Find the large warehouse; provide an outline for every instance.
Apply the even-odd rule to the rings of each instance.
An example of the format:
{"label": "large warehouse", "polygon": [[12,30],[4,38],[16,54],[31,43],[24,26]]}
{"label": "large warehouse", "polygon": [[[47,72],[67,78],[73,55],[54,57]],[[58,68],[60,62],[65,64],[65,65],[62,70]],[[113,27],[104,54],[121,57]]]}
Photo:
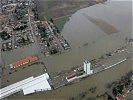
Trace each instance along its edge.
{"label": "large warehouse", "polygon": [[7,97],[18,92],[23,91],[23,94],[26,95],[37,92],[38,91],[44,91],[51,90],[51,87],[47,80],[49,79],[49,75],[46,73],[44,74],[43,74],[37,77],[33,77],[33,76],[28,78],[21,81],[8,86],[1,89],[0,88],[0,92],[1,96],[0,94],[0,99],[6,98]]}

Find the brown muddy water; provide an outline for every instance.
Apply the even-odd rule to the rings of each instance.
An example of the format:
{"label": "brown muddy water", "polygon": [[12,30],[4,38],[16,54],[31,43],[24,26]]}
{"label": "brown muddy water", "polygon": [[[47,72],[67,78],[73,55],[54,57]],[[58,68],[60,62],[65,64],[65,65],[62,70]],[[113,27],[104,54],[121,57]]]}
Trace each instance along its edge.
{"label": "brown muddy water", "polygon": [[[128,37],[128,38],[132,37],[133,33],[132,32],[132,5],[131,1],[111,1],[109,0],[109,1],[103,4],[99,4],[92,6],[88,8],[82,9],[78,11],[70,17],[70,19],[65,25],[63,31],[62,29],[62,33],[67,40],[70,44],[72,48],[71,50],[61,54],[61,55],[50,56],[49,58],[45,59],[45,63],[48,69],[48,72],[51,73],[60,71],[63,69],[68,69],[73,66],[80,65],[86,59],[90,60],[91,59],[99,57],[104,54],[121,46],[126,43],[125,42],[125,38]],[[83,80],[76,84],[71,85],[62,87],[56,90],[46,92],[42,92],[34,94],[27,96],[20,95],[12,96],[10,99],[12,98],[13,100],[17,99],[29,99],[34,100],[32,99],[38,100],[57,99],[57,100],[61,99],[62,100],[67,99],[71,97],[76,96],[80,93],[83,92],[92,87],[97,86],[97,90],[94,94],[88,93],[88,97],[86,97],[83,99],[93,96],[99,95],[105,92],[106,88],[105,89],[106,84],[114,81],[119,79],[126,73],[131,70],[133,70],[133,64],[132,66],[133,59],[128,59],[127,61],[122,63],[118,65],[113,68],[107,70],[96,74],[89,77]]]}
{"label": "brown muddy water", "polygon": [[[98,86],[97,87],[97,91],[94,93],[92,93],[88,92],[88,94],[86,98],[91,97],[98,95],[100,95],[104,93],[105,91],[109,91],[105,88],[107,84],[107,83],[111,83],[115,80],[117,80],[121,78],[121,76],[122,76],[130,70],[132,69],[133,70],[132,65],[131,67],[133,60],[129,59],[129,60],[119,65],[118,65],[115,67],[102,72],[98,73],[87,78],[83,80],[78,83],[75,83],[75,84],[62,87],[56,90],[45,92],[41,92],[26,96],[21,95],[23,94],[17,95],[15,97],[15,95],[10,98],[10,99],[17,100],[21,99],[23,100],[27,99],[25,100],[47,100],[52,99],[61,100],[65,100],[71,97],[75,96],[75,97],[79,94],[91,88],[92,87]],[[102,99],[96,99],[99,100],[104,100]]]}
{"label": "brown muddy water", "polygon": [[98,4],[78,11],[70,17],[70,19],[64,26],[64,30],[63,28],[62,33],[66,39],[70,44],[72,48],[70,52],[68,51],[67,53],[63,53],[60,55],[51,56],[45,60],[47,61],[45,62],[49,72],[58,71],[63,69],[67,69],[73,66],[80,65],[86,59],[91,60],[91,59],[99,57],[104,54],[112,50],[116,49],[116,48],[125,44],[125,38],[128,37],[132,37],[132,7],[131,2],[127,1],[109,1],[104,4]]}

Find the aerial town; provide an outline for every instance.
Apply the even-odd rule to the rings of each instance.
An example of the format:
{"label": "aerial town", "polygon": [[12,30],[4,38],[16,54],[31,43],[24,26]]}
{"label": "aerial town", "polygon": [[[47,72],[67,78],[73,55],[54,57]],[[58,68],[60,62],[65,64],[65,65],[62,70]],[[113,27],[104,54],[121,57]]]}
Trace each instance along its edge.
{"label": "aerial town", "polygon": [[[90,8],[93,13],[93,6],[99,9],[98,7],[105,6],[105,7],[114,3],[113,1],[102,0],[86,1],[78,2],[69,4],[69,1],[59,1],[61,2],[42,0],[0,0],[0,100],[4,100],[33,99],[37,100],[40,99],[47,100],[51,99],[64,100],[132,100],[133,90],[133,64],[132,66],[133,58],[133,52],[132,48],[133,42],[132,34],[129,29],[133,29],[129,27],[126,29],[117,27],[116,21],[110,21],[116,25],[108,23],[102,19],[98,19],[94,17],[88,15],[80,10],[79,9],[83,9],[87,10],[86,7]],[[86,24],[91,22],[90,27],[85,28],[81,29],[83,21],[78,20],[78,16],[82,17],[77,13],[81,14],[87,19]],[[63,18],[62,15],[70,19],[70,11],[71,13],[72,17],[65,25],[63,30],[61,25],[62,23],[58,20]],[[95,36],[91,35],[85,35],[81,30],[92,32],[94,31],[96,34]],[[46,10],[46,6],[49,12],[53,12],[50,16]],[[77,16],[77,20],[76,22],[80,25],[70,22],[76,20]],[[73,4],[81,5],[80,8],[76,8],[78,7]],[[64,13],[61,13],[61,9],[64,9]],[[130,15],[127,15],[129,19],[127,18],[130,22]],[[72,31],[77,32],[73,36]],[[97,29],[93,29],[93,25],[95,25],[96,28]],[[130,34],[123,34],[127,31]],[[125,23],[130,25],[127,20]],[[121,15],[126,12],[122,11]],[[64,5],[60,8],[59,5]],[[97,30],[100,35],[97,35]],[[70,9],[66,10],[68,6]],[[66,14],[68,11],[68,17]],[[102,36],[105,35],[104,39]],[[76,14],[72,15],[74,12]],[[66,19],[64,17],[63,21]],[[121,18],[125,18],[124,16]],[[110,42],[111,40],[112,44]]]}

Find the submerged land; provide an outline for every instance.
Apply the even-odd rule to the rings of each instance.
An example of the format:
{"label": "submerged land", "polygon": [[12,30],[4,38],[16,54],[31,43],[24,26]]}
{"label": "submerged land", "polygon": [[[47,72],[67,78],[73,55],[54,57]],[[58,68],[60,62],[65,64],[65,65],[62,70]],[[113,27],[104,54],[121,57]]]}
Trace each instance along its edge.
{"label": "submerged land", "polygon": [[[31,76],[37,76],[47,72],[50,76],[51,79],[61,76],[61,79],[67,76],[69,72],[73,72],[75,67],[83,65],[83,61],[88,60],[93,64],[94,64],[92,68],[97,68],[101,67],[104,68],[105,66],[114,64],[124,59],[127,60],[115,66],[97,73],[93,74],[86,78],[77,80],[71,83],[64,86],[50,91],[40,92],[35,93],[30,95],[24,96],[22,92],[19,92],[7,98],[12,100],[25,99],[37,99],[42,100],[46,99],[81,100],[113,100],[117,96],[112,93],[113,88],[117,86],[123,86],[122,91],[126,85],[131,92],[127,94],[124,91],[122,95],[128,95],[121,100],[132,99],[132,77],[133,66],[132,64],[133,60],[132,55],[133,55],[132,36],[132,6],[131,1],[106,1],[101,0],[79,1],[78,2],[72,1],[49,1],[39,0],[34,2],[34,0],[30,9],[27,1],[23,2],[22,4],[16,12],[20,14],[21,8],[25,9],[25,15],[28,14],[28,16],[15,16],[11,15],[7,17],[3,20],[5,24],[1,23],[1,33],[6,32],[5,36],[1,35],[1,46],[2,50],[0,54],[1,54],[1,69],[2,67],[1,76],[1,88],[5,87],[14,83],[22,80]],[[28,56],[38,57],[37,61],[12,69],[9,64],[24,58]],[[25,26],[24,29],[20,29],[17,27],[21,26]],[[107,99],[110,95],[113,99]],[[13,20],[8,22],[10,16],[11,19]],[[53,32],[49,29],[49,25],[53,31]],[[9,14],[7,13],[2,15],[5,16]],[[6,30],[5,26],[9,26]],[[15,3],[18,1],[14,1]]]}
{"label": "submerged land", "polygon": [[64,25],[69,19],[70,16],[74,13],[80,9],[87,7],[89,7],[99,3],[103,3],[108,0],[83,0],[85,1],[79,0],[75,1],[69,0],[71,1],[67,0],[66,1],[60,0],[54,0],[56,1],[48,0],[39,0],[39,2],[38,2],[40,6],[39,7],[39,11],[40,13],[38,14],[41,14],[47,18],[49,21],[52,17],[55,23],[59,29],[62,29]]}

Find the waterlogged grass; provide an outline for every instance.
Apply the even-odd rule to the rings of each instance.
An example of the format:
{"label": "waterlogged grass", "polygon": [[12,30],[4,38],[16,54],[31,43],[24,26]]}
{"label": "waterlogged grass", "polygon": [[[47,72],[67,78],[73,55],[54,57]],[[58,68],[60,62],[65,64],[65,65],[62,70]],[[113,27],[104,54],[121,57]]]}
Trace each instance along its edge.
{"label": "waterlogged grass", "polygon": [[[60,29],[58,30],[62,30],[62,28],[63,28],[65,23],[69,20],[70,15],[66,16],[65,16],[54,19],[54,20],[55,25]],[[52,18],[49,10],[48,7],[46,0],[40,0],[40,3],[43,9],[44,13],[44,17],[48,20],[50,20],[50,18]]]}
{"label": "waterlogged grass", "polygon": [[68,21],[70,16],[63,16],[65,17],[61,17],[54,20],[55,25],[60,29],[58,30],[62,30],[64,26],[64,24]]}
{"label": "waterlogged grass", "polygon": [[45,16],[47,20],[50,20],[51,17],[50,12],[48,8],[48,6],[46,0],[40,0],[40,3],[42,7],[44,12],[44,16]]}

